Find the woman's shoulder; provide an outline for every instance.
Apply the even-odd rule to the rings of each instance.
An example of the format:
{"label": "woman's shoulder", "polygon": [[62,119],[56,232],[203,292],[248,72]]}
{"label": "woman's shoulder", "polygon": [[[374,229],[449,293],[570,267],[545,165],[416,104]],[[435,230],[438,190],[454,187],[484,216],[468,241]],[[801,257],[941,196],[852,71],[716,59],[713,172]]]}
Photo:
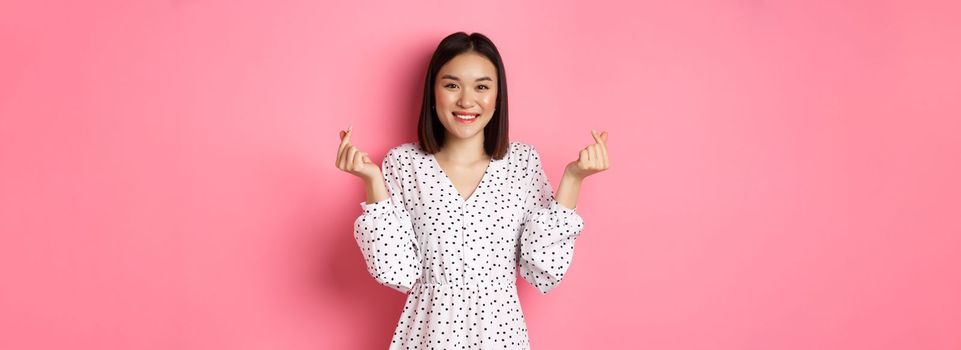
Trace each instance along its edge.
{"label": "woman's shoulder", "polygon": [[510,142],[508,154],[509,157],[514,159],[525,160],[529,159],[532,156],[537,156],[537,150],[533,144],[528,143],[521,141],[515,140]]}
{"label": "woman's shoulder", "polygon": [[533,145],[522,141],[516,140],[514,140],[509,142],[509,150],[513,151],[522,152],[529,151],[534,149]]}
{"label": "woman's shoulder", "polygon": [[404,152],[419,151],[421,146],[416,142],[405,142],[396,145],[388,149],[388,153],[395,152]]}
{"label": "woman's shoulder", "polygon": [[405,142],[394,146],[388,149],[386,153],[385,158],[389,157],[400,161],[409,160],[413,157],[424,153],[417,142]]}

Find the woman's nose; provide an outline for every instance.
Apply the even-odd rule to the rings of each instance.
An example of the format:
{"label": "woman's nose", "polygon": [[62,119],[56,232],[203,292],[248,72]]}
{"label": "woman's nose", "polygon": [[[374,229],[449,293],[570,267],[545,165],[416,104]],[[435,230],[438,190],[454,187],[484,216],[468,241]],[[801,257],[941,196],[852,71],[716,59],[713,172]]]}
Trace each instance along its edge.
{"label": "woman's nose", "polygon": [[462,108],[468,108],[473,106],[472,102],[472,98],[470,94],[471,93],[465,92],[460,95],[460,96],[457,101],[458,106]]}

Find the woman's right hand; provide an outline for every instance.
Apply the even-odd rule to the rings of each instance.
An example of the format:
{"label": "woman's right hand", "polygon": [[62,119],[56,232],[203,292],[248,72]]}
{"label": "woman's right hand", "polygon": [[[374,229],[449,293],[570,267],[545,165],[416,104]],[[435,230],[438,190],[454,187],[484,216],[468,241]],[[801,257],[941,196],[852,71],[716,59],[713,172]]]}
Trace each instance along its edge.
{"label": "woman's right hand", "polygon": [[352,127],[345,131],[340,131],[340,143],[335,164],[339,169],[357,176],[365,180],[370,180],[382,177],[380,169],[375,163],[371,161],[367,153],[361,151],[355,146],[350,143],[352,132]]}

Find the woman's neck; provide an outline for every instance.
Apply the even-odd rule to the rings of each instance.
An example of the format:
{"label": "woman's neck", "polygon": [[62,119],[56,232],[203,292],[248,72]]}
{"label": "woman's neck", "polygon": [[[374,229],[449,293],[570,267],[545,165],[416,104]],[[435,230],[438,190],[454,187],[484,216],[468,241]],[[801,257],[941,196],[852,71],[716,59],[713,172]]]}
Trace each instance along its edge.
{"label": "woman's neck", "polygon": [[484,146],[484,134],[480,133],[475,137],[464,139],[455,138],[449,135],[445,138],[445,142],[440,151],[434,156],[447,163],[462,165],[472,164],[479,161],[489,159],[489,156],[485,153]]}

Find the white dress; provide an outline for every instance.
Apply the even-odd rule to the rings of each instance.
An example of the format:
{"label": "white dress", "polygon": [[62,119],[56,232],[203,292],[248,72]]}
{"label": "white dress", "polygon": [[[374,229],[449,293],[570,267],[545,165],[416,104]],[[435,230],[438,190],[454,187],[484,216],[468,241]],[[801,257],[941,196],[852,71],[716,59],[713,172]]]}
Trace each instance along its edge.
{"label": "white dress", "polygon": [[390,349],[530,349],[526,325],[517,294],[517,269],[519,264],[521,276],[544,294],[557,287],[571,263],[575,240],[583,229],[583,220],[574,209],[568,209],[557,202],[536,150],[530,144],[510,142],[508,154],[500,160],[491,160],[479,185],[467,200],[460,195],[433,155],[426,153],[415,143],[406,143],[391,148],[383,160],[382,169],[390,197],[374,204],[360,203],[363,212],[354,222],[354,236],[365,260],[369,272],[379,283],[409,295],[390,344]]}

